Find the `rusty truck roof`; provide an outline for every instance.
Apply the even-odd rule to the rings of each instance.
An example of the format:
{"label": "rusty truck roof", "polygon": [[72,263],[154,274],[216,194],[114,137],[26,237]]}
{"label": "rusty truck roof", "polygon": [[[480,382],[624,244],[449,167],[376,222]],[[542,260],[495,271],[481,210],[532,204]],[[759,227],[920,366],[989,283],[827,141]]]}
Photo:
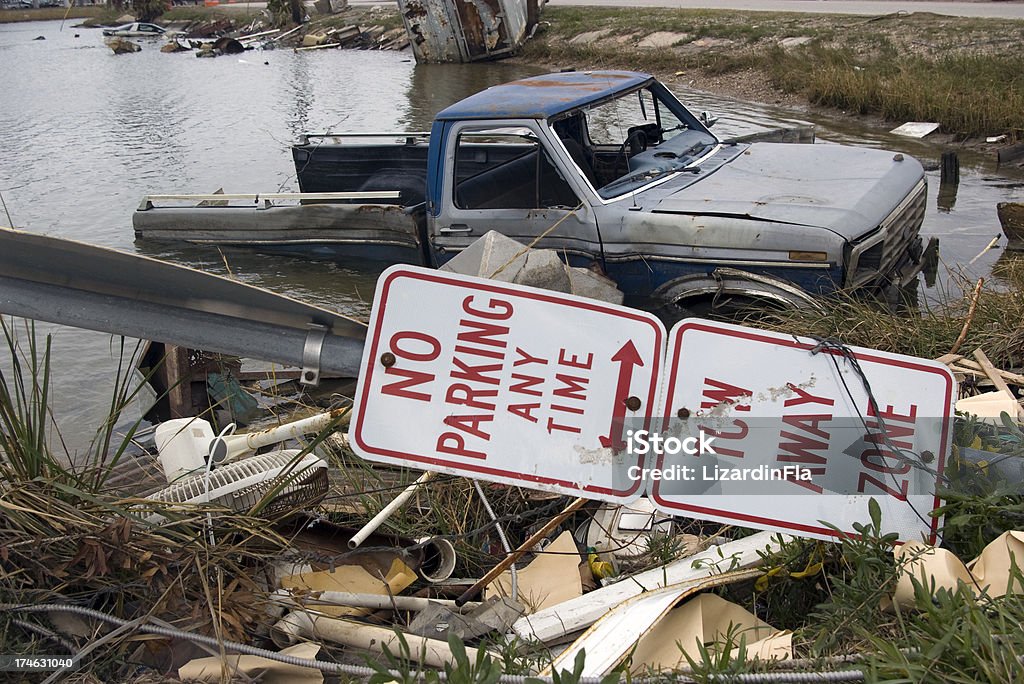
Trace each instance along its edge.
{"label": "rusty truck roof", "polygon": [[547,119],[558,114],[606,99],[638,87],[653,78],[650,74],[624,71],[584,71],[580,72],[561,72],[532,77],[490,87],[450,106],[439,113],[435,119],[484,119],[517,118]]}

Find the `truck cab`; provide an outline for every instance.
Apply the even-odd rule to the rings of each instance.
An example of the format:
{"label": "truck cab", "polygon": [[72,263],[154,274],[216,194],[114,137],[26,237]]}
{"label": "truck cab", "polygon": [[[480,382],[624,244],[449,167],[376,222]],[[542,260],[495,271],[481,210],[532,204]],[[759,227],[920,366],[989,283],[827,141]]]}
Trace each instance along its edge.
{"label": "truck cab", "polygon": [[564,72],[527,79],[487,89],[438,113],[432,130],[427,183],[428,241],[434,265],[439,265],[491,228],[522,242],[558,250],[570,264],[599,268],[629,295],[691,303],[725,294],[792,303],[842,287],[902,285],[918,273],[920,258],[919,228],[923,219],[925,190],[923,169],[915,160],[889,152],[833,145],[735,144],[722,142],[663,85],[647,74],[608,72]]}
{"label": "truck cab", "polygon": [[[428,136],[407,137],[402,148],[344,150],[345,145],[301,145],[294,154],[302,188],[307,191],[384,190],[401,183],[406,205],[422,204],[421,260],[438,267],[491,229],[528,245],[554,249],[571,265],[590,267],[611,277],[632,302],[650,299],[693,309],[732,297],[790,307],[842,288],[881,288],[905,285],[919,272],[926,187],[923,169],[915,159],[893,152],[837,145],[729,142],[720,139],[652,75],[622,71],[552,73],[488,88],[439,112]],[[386,166],[367,176],[367,159],[388,159]],[[343,170],[345,154],[360,161],[359,172]],[[333,182],[317,185],[316,174],[329,167]]]}

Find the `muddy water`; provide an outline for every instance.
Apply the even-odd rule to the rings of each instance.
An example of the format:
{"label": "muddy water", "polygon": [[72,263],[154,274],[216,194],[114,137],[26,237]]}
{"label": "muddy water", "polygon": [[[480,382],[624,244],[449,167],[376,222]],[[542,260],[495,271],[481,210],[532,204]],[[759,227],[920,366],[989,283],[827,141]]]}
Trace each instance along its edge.
{"label": "muddy water", "polygon": [[[113,57],[97,31],[44,22],[0,25],[0,190],[15,227],[51,234],[163,258],[223,274],[227,263],[236,278],[358,316],[366,315],[376,273],[335,264],[232,251],[135,244],[130,216],[144,194],[224,191],[241,192],[296,190],[288,144],[303,132],[358,130],[426,130],[435,111],[488,85],[537,72],[521,65],[415,66],[407,54],[350,51],[256,52],[199,61],[191,54],[160,54],[158,42],[145,42],[141,53]],[[71,449],[83,449],[109,403],[109,382],[117,362],[117,347],[107,335],[46,325],[44,330],[54,333],[56,415]],[[936,202],[937,172],[928,173],[931,189],[925,234],[940,236],[946,262],[967,264],[999,230],[994,207],[996,201],[1024,199],[1021,173],[1001,173],[986,158],[965,156],[955,203],[941,210]],[[715,131],[724,137],[804,121],[803,115],[697,93],[684,94],[682,85],[675,90],[697,110],[708,110],[722,117]],[[910,141],[843,119],[817,120],[819,140],[886,147],[935,161],[942,150],[926,142]],[[986,273],[999,254],[993,250],[966,268],[970,275]]]}

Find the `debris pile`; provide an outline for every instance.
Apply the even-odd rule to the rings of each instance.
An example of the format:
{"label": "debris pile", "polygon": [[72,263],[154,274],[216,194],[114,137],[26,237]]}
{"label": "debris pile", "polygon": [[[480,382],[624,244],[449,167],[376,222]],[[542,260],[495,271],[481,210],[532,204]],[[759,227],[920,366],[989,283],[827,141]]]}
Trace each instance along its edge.
{"label": "debris pile", "polygon": [[[585,481],[584,471],[598,460],[609,466],[628,457],[622,415],[641,403],[630,372],[671,362],[623,354],[617,382],[581,373],[602,361],[569,343],[612,336],[612,325],[579,324],[586,336],[561,338],[574,324],[557,318],[572,308],[626,318],[665,338],[661,323],[615,304],[622,295],[589,271],[577,273],[552,255],[489,233],[451,260],[442,272],[397,265],[383,274],[367,339],[388,339],[385,354],[368,346],[363,360],[388,380],[380,393],[425,405],[370,427],[427,443],[438,458],[417,460],[414,447],[367,459],[374,435],[365,429],[368,377],[333,410],[236,433],[231,426],[188,417],[165,421],[155,430],[154,444],[164,488],[147,496],[114,493],[102,461],[84,474],[49,465],[31,471],[37,441],[20,439],[22,424],[46,425],[47,412],[19,417],[30,382],[0,383],[4,442],[0,594],[8,616],[5,642],[28,648],[50,641],[114,681],[139,672],[210,682],[238,674],[320,682],[325,674],[407,681],[423,668],[479,672],[580,677],[765,673],[768,680],[862,680],[869,672],[912,681],[919,667],[941,676],[971,657],[998,668],[991,681],[1013,681],[1021,671],[1015,627],[1024,615],[1024,587],[1016,560],[1024,554],[1020,407],[1024,375],[997,369],[982,349],[931,361],[701,320],[673,328],[670,345],[694,344],[691,331],[730,331],[747,344],[755,337],[790,371],[815,362],[814,381],[747,390],[720,380],[687,405],[732,427],[718,432],[720,450],[700,457],[749,459],[734,440],[766,405],[796,407],[774,452],[835,468],[864,464],[881,492],[867,498],[841,490],[760,499],[769,482],[740,497],[721,482],[671,505],[672,489],[612,495]],[[517,393],[532,402],[545,384],[532,366],[558,366],[557,410],[575,417],[590,390],[614,421],[602,423],[601,449],[547,449],[529,441],[558,431],[526,426],[540,405],[522,404],[523,427],[501,451],[471,452],[467,438],[491,441],[502,351],[511,346]],[[935,397],[914,396],[910,409],[901,404],[908,365],[950,391],[944,409],[957,400],[954,376],[965,390],[957,405],[978,416],[914,430]],[[406,296],[397,281],[412,274],[451,287],[459,318],[404,328],[389,338],[385,318],[406,303],[415,315],[439,315],[444,296]],[[891,489],[912,464],[918,478],[943,485],[944,507],[916,518],[882,519],[918,494]],[[829,433],[844,403],[868,406],[855,428],[857,453],[836,454]],[[513,311],[533,306],[548,326],[523,347],[515,343]],[[782,508],[824,510],[844,526],[786,527]],[[443,339],[462,353],[444,376],[398,362],[439,359]],[[949,644],[950,625],[997,637],[998,654],[969,640],[966,649]],[[935,531],[944,514],[942,547],[906,538],[905,529]],[[954,438],[938,459],[913,450],[943,435]],[[432,393],[443,403],[439,437],[425,419]],[[554,460],[573,464],[576,480],[545,477]],[[724,362],[708,353],[694,373],[715,373]],[[543,354],[542,337],[555,338],[560,353]],[[743,519],[731,517],[751,500],[761,503]],[[722,335],[712,340],[719,352],[735,342]],[[868,515],[840,517],[863,503]],[[698,386],[680,374],[681,393]],[[735,366],[741,354],[718,354]],[[96,661],[97,638],[108,654]],[[998,503],[976,512],[989,495]],[[736,527],[744,519],[762,531]]]}
{"label": "debris pile", "polygon": [[[200,57],[213,57],[225,54],[235,54],[251,50],[270,50],[283,48],[301,51],[337,48],[364,50],[379,50],[400,51],[409,48],[409,40],[403,27],[389,28],[377,23],[334,26],[336,20],[333,16],[330,21],[319,19],[286,30],[273,28],[263,19],[256,19],[241,27],[230,19],[198,20],[173,26],[163,34],[168,41],[159,49],[166,53],[193,51]],[[106,41],[116,54],[141,51],[142,45],[124,36]],[[372,23],[374,13],[370,13],[369,18]]]}

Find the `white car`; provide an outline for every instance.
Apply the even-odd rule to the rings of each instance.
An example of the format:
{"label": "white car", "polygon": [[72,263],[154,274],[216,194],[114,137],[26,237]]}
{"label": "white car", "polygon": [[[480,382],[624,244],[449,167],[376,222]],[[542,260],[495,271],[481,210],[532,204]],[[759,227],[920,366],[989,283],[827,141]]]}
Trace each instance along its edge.
{"label": "white car", "polygon": [[130,37],[157,37],[166,33],[166,29],[155,24],[139,22],[134,22],[129,24],[102,30],[104,36]]}

